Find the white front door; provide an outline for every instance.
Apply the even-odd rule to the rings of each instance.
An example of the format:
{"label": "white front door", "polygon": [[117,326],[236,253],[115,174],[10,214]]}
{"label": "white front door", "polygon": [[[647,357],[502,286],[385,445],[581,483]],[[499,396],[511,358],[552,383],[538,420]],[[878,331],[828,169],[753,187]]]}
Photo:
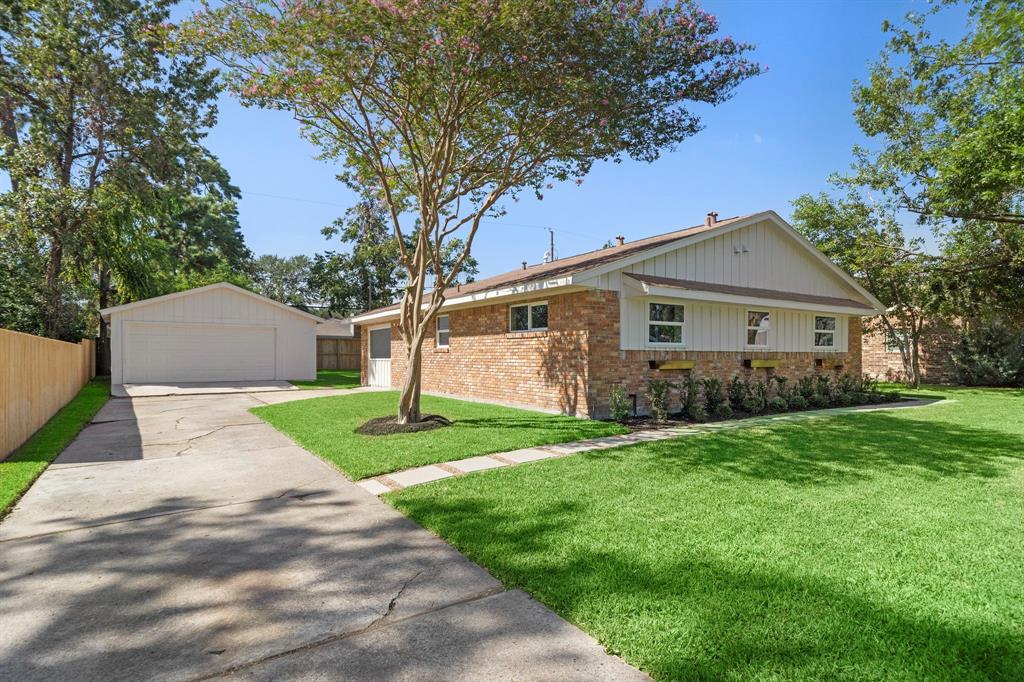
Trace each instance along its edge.
{"label": "white front door", "polygon": [[369,343],[368,384],[373,387],[391,388],[391,327],[387,326],[369,329]]}

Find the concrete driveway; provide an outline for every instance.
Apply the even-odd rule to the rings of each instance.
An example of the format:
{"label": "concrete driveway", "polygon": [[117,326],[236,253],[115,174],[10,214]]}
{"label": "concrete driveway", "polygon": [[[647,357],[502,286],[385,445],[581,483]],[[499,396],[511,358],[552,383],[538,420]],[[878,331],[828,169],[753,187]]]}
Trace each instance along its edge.
{"label": "concrete driveway", "polygon": [[595,641],[519,591],[507,591],[484,570],[250,414],[247,409],[262,403],[304,399],[333,392],[285,392],[114,399],[42,476],[0,527],[0,680],[71,679],[82,680],[199,679],[222,676],[267,679],[627,679],[645,677],[602,649]]}

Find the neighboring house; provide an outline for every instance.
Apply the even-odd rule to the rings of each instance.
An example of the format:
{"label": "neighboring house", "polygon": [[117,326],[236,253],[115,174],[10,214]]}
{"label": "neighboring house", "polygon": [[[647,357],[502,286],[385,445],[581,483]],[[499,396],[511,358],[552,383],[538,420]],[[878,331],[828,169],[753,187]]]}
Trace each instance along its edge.
{"label": "neighboring house", "polygon": [[[956,327],[947,323],[939,321],[926,324],[922,334],[920,353],[921,382],[935,384],[954,384],[958,381],[955,367],[951,358],[951,351],[956,342]],[[862,343],[863,370],[866,374],[881,380],[902,382],[908,376],[898,342],[888,333],[880,329],[864,332]],[[869,325],[876,328],[880,325]]]}
{"label": "neighboring house", "polygon": [[221,281],[210,285],[101,310],[101,316],[110,323],[111,345],[111,384],[164,383],[210,381],[310,380],[316,379],[316,334],[321,318]]}
{"label": "neighboring house", "polygon": [[317,332],[317,370],[358,370],[360,366],[360,354],[359,327],[352,322],[352,317],[326,319],[319,326]]}
{"label": "neighboring house", "polygon": [[[861,316],[881,313],[881,304],[777,215],[770,211],[721,221],[709,213],[705,225],[631,242],[619,238],[616,246],[519,269],[448,290],[433,337],[424,344],[423,390],[589,416],[606,416],[611,387],[622,383],[644,411],[643,391],[651,379],[679,380],[690,370],[699,378],[714,376],[726,381],[737,375],[754,379],[775,373],[792,378],[841,370],[860,375]],[[406,353],[397,331],[397,305],[356,316],[353,320],[363,327],[363,383],[379,386],[401,386]]]}

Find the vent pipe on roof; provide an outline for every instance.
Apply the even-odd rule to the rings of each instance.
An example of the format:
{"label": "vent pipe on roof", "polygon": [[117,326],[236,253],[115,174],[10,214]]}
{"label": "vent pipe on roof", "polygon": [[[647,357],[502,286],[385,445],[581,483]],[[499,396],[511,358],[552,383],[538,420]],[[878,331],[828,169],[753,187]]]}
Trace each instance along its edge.
{"label": "vent pipe on roof", "polygon": [[625,242],[625,237],[620,235],[615,237],[618,246],[623,246]]}
{"label": "vent pipe on roof", "polygon": [[527,261],[523,260],[525,261],[520,262],[522,263],[522,269],[525,270],[527,269]]}
{"label": "vent pipe on roof", "polygon": [[707,213],[705,222],[706,226],[711,226],[715,225],[718,221],[718,213],[713,211],[708,213]]}

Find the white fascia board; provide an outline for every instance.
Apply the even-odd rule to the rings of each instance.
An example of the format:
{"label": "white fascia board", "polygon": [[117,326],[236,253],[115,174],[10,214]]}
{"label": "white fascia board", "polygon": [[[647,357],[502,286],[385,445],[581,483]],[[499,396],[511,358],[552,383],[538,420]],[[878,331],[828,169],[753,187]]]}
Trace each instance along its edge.
{"label": "white fascia board", "polygon": [[813,312],[831,313],[861,316],[873,316],[875,311],[859,308],[819,303],[792,301],[781,299],[755,297],[715,292],[707,292],[644,284],[644,296],[685,300],[704,301],[734,305],[755,306]]}
{"label": "white fascia board", "polygon": [[[441,306],[441,310],[446,310],[471,307],[492,302],[496,300],[511,300],[530,296],[541,291],[548,292],[555,290],[559,293],[582,290],[586,287],[572,285],[572,276],[566,276],[545,280],[537,280],[503,288],[484,291],[447,298]],[[400,309],[390,309],[353,316],[353,323],[360,324],[383,320],[398,318],[400,314]],[[426,309],[430,303],[423,303],[421,308]],[[450,288],[447,293],[458,291]]]}
{"label": "white fascia board", "polygon": [[752,215],[716,230],[711,230],[689,237],[683,236],[679,239],[658,247],[644,251],[629,257],[577,273],[573,279],[574,283],[583,284],[600,275],[625,268],[636,263],[686,247],[692,246],[716,237],[726,235],[736,230],[767,220],[779,227],[789,236],[808,251],[836,276],[853,289],[880,313],[885,311],[885,307],[878,299],[865,289],[850,275],[840,268],[791,226],[774,211],[770,210]]}

